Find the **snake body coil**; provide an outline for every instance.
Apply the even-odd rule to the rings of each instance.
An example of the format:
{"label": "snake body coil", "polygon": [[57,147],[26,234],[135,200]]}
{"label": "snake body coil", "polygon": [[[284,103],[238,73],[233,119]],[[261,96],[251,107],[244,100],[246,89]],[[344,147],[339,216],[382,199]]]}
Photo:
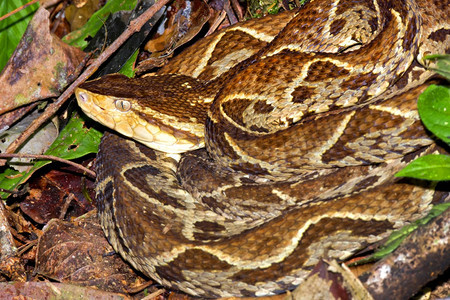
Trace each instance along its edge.
{"label": "snake body coil", "polygon": [[[106,235],[115,249],[136,268],[164,285],[202,297],[268,295],[295,288],[321,258],[343,260],[362,248],[387,236],[389,232],[426,214],[432,203],[445,200],[449,193],[435,191],[433,183],[416,185],[405,180],[395,179],[393,175],[415,157],[435,151],[433,141],[421,125],[416,107],[417,97],[427,86],[432,74],[419,64],[427,53],[450,53],[449,7],[443,1],[315,0],[298,10],[237,24],[206,38],[183,52],[153,76],[136,79],[113,75],[83,84],[77,92],[80,105],[88,115],[140,143],[107,133],[102,141],[97,163],[99,212]],[[178,157],[160,151],[179,153],[194,149]]]}

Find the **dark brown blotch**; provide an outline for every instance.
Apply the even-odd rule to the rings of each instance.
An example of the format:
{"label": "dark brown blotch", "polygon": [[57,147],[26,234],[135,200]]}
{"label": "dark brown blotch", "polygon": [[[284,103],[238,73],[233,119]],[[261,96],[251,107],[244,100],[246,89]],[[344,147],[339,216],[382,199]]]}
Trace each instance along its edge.
{"label": "dark brown blotch", "polygon": [[205,221],[199,221],[201,222],[196,222],[194,225],[198,232],[194,232],[194,236],[196,240],[202,241],[206,241],[218,238],[219,237],[223,236],[226,231],[225,227],[219,224],[213,222]]}
{"label": "dark brown blotch", "polygon": [[362,87],[368,87],[375,83],[377,79],[377,74],[367,73],[365,74],[360,74],[353,76],[348,77],[341,85],[341,89],[346,90],[356,90]]}
{"label": "dark brown blotch", "polygon": [[166,266],[159,266],[155,267],[155,271],[160,277],[170,281],[178,282],[184,280],[183,271],[204,271],[222,271],[230,269],[232,267],[229,264],[221,260],[215,256],[201,250],[195,249],[187,249],[184,253],[180,253],[177,258],[172,261]]}
{"label": "dark brown blotch", "polygon": [[244,169],[248,172],[247,173],[255,175],[270,175],[270,173],[266,168],[262,168],[259,164],[245,163],[237,163],[239,164],[235,165],[236,169]]}
{"label": "dark brown blotch", "polygon": [[194,225],[196,229],[207,232],[221,232],[225,231],[225,227],[217,223],[212,222],[208,221],[201,221],[199,222],[195,222]]}
{"label": "dark brown blotch", "polygon": [[308,70],[308,74],[304,81],[311,82],[319,82],[327,80],[331,78],[343,77],[348,75],[349,71],[346,69],[338,66],[331,62],[327,61],[318,61],[311,64]]}
{"label": "dark brown blotch", "polygon": [[344,27],[346,23],[347,22],[343,19],[337,19],[332,22],[330,26],[330,34],[333,36],[339,33]]}
{"label": "dark brown blotch", "polygon": [[450,29],[446,29],[442,28],[443,29],[440,29],[431,33],[428,37],[428,39],[438,42],[444,42],[446,39],[450,34]]}
{"label": "dark brown blotch", "polygon": [[243,117],[242,111],[243,111],[247,108],[250,103],[247,99],[232,99],[224,103],[222,103],[222,108],[226,115],[236,122],[240,125],[244,126]]}
{"label": "dark brown blotch", "polygon": [[271,104],[267,104],[265,101],[257,101],[254,105],[254,111],[257,113],[264,114],[271,113],[274,109],[274,108]]}
{"label": "dark brown blotch", "polygon": [[369,19],[368,23],[371,28],[371,31],[374,32],[378,29],[378,18],[376,17],[372,17],[374,18]]}
{"label": "dark brown blotch", "polygon": [[137,146],[142,154],[143,154],[151,160],[156,160],[157,157],[155,151],[152,149],[139,143],[136,143]]}
{"label": "dark brown blotch", "polygon": [[291,100],[295,103],[302,103],[305,99],[309,99],[313,97],[316,94],[315,89],[315,88],[301,85],[296,88],[295,89],[292,93],[293,100]]}
{"label": "dark brown blotch", "polygon": [[201,199],[203,203],[207,205],[210,208],[215,210],[221,210],[223,211],[228,207],[222,203],[218,201],[214,198],[212,197],[206,196]]}
{"label": "dark brown blotch", "polygon": [[137,167],[128,169],[124,172],[124,176],[128,182],[132,182],[135,186],[139,186],[141,191],[148,195],[148,196],[159,200],[162,204],[171,206],[175,208],[181,208],[185,207],[183,203],[176,198],[171,196],[162,190],[158,191],[154,191],[152,182],[148,182],[146,174],[157,176],[161,174],[160,170],[152,166],[148,166]]}
{"label": "dark brown blotch", "polygon": [[143,166],[131,168],[126,171],[125,172],[125,177],[129,177],[131,175],[132,178],[133,176],[134,178],[135,174],[140,174],[145,177],[145,174],[149,174],[154,176],[157,175],[161,174],[161,171],[158,169],[154,167],[149,165],[144,165],[146,166]]}
{"label": "dark brown blotch", "polygon": [[97,192],[96,199],[97,208],[101,214],[105,210],[107,205],[109,206],[114,200],[113,197],[114,190],[113,183],[112,181],[109,181],[106,185],[104,189]]}
{"label": "dark brown blotch", "polygon": [[403,49],[408,50],[413,46],[413,42],[418,33],[417,26],[417,22],[415,18],[412,18],[411,21],[410,25],[408,27],[407,31],[406,31],[403,39],[403,43],[402,45]]}
{"label": "dark brown blotch", "polygon": [[249,127],[250,130],[255,132],[264,133],[268,133],[269,131],[269,130],[263,127],[258,126],[254,125],[253,125]]}
{"label": "dark brown blotch", "polygon": [[359,190],[363,190],[372,186],[379,180],[380,176],[379,176],[373,175],[375,176],[369,176],[360,181],[357,186]]}

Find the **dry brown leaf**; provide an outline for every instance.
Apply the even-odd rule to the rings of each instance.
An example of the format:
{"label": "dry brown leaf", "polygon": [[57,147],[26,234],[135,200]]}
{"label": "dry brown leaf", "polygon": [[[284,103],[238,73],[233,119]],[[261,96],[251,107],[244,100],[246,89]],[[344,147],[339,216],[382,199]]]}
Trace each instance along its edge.
{"label": "dry brown leaf", "polygon": [[183,1],[174,1],[166,12],[165,20],[161,24],[152,38],[144,47],[145,50],[153,54],[140,63],[136,70],[139,73],[153,68],[162,66],[166,62],[167,56],[172,54],[174,50],[190,41],[194,37],[196,36],[203,26],[210,19],[210,10],[208,5],[202,0],[187,0]]}
{"label": "dry brown leaf", "polygon": [[19,44],[15,51],[0,75],[0,95],[2,95],[2,101],[0,101],[0,114],[32,102],[59,95],[60,91],[67,85],[67,77],[75,72],[76,68],[81,62],[85,54],[80,50],[64,43],[58,38],[49,32],[49,12],[43,8],[39,8],[35,14]]}
{"label": "dry brown leaf", "polygon": [[107,241],[99,224],[94,221],[97,218],[92,217],[76,222],[66,222],[54,219],[49,222],[44,230],[44,234],[39,238],[38,251],[36,261],[36,272],[46,277],[66,283],[72,283],[85,286],[94,286],[103,290],[118,292],[122,292],[131,287],[142,284],[144,280],[136,275],[131,269],[117,254],[111,255],[113,250]]}
{"label": "dry brown leaf", "polygon": [[[198,0],[186,0],[184,1],[177,1],[171,4],[169,10],[168,8],[165,22],[162,22],[158,31],[150,41],[146,44],[145,49],[150,52],[171,52],[175,49],[191,40],[201,29],[208,20],[210,16],[209,6],[204,1]],[[162,35],[158,33],[162,31]]]}
{"label": "dry brown leaf", "polygon": [[[20,203],[21,210],[36,222],[40,224],[46,224],[50,219],[59,217],[63,206],[70,193],[73,197],[70,204],[70,208],[66,217],[76,217],[81,215],[94,208],[92,204],[84,197],[83,190],[84,186],[82,179],[79,175],[68,172],[53,170],[39,177],[35,177],[30,183],[30,190],[25,200]],[[92,198],[94,194],[94,187],[92,182],[87,181],[87,188]]]}
{"label": "dry brown leaf", "polygon": [[75,2],[67,7],[65,11],[65,15],[70,25],[72,31],[80,29],[89,19],[92,15],[94,13],[102,6],[99,0],[91,0],[89,1],[81,1]]}

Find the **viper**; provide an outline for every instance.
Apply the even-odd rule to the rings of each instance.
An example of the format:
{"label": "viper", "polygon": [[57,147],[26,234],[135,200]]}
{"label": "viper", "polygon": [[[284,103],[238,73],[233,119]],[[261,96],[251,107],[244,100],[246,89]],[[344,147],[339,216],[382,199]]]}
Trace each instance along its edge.
{"label": "viper", "polygon": [[79,105],[87,115],[119,133],[105,133],[97,159],[97,197],[99,213],[105,233],[115,250],[137,269],[164,285],[201,297],[270,295],[293,288],[301,282],[321,258],[344,260],[359,250],[386,237],[390,232],[425,215],[433,203],[449,200],[449,192],[436,190],[433,182],[421,183],[395,178],[394,174],[415,157],[435,151],[434,141],[421,125],[415,101],[435,75],[426,68],[425,54],[450,53],[450,8],[444,1],[406,0],[315,0],[298,9],[233,25],[201,40],[182,52],[156,73],[140,78],[129,78],[115,73],[83,84],[75,91]]}

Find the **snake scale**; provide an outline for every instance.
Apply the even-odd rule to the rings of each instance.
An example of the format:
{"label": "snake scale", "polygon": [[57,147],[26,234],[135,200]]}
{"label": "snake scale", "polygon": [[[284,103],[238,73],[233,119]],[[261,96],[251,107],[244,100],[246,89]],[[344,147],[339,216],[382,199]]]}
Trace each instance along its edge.
{"label": "snake scale", "polygon": [[201,297],[270,295],[282,292],[298,285],[321,258],[343,260],[368,245],[381,240],[391,231],[425,215],[433,203],[447,200],[449,191],[438,191],[434,183],[414,182],[392,176],[416,156],[435,151],[433,140],[421,125],[415,102],[434,75],[422,66],[424,54],[450,53],[450,8],[446,1],[404,0],[315,0],[296,10],[236,24],[201,40],[185,50],[156,73],[142,78],[128,79],[121,75],[110,75],[83,84],[76,92],[79,104],[87,115],[122,134],[107,133],[102,140],[97,160],[97,197],[102,225],[111,245],[134,267],[164,285]]}

